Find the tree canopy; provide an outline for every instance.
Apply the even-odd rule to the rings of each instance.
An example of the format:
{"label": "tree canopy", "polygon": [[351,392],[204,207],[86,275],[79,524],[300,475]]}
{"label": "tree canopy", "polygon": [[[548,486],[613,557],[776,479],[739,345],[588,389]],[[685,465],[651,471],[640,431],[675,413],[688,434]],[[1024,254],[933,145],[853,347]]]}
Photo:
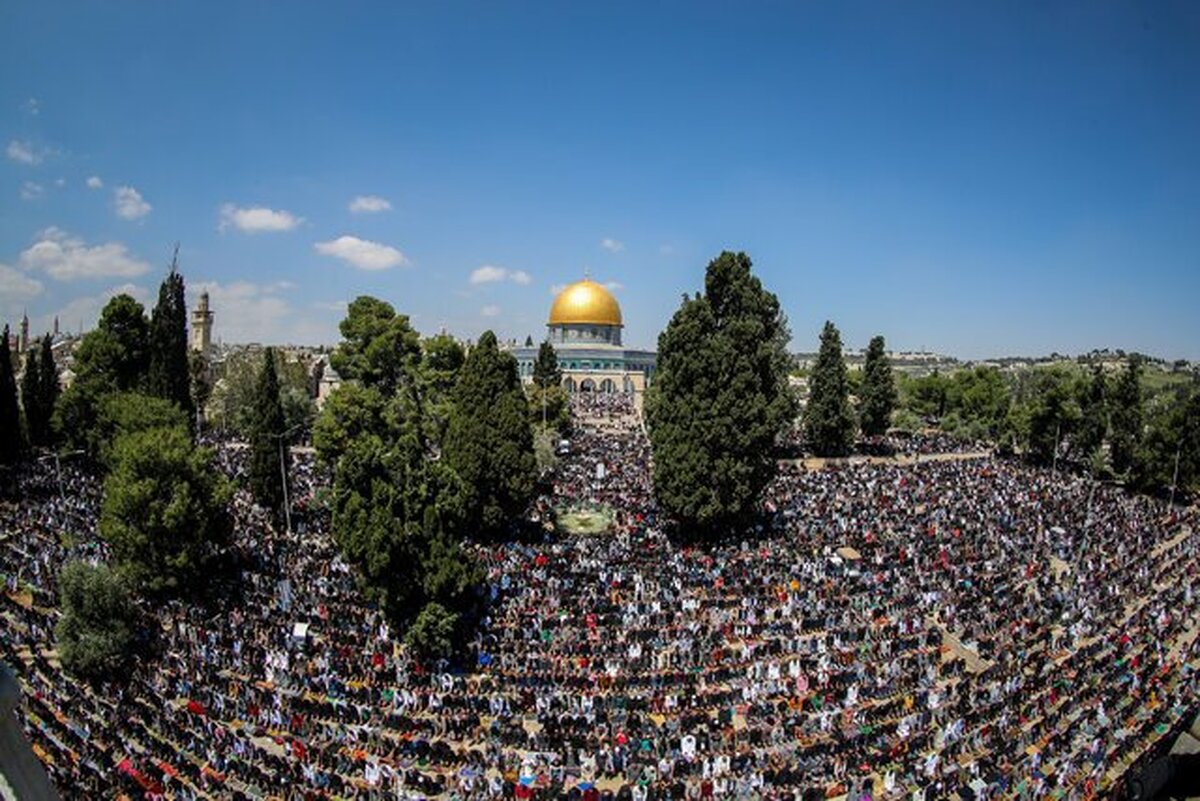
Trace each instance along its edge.
{"label": "tree canopy", "polygon": [[483,535],[497,535],[524,511],[532,499],[536,484],[536,462],[528,417],[529,407],[519,379],[516,359],[510,354],[499,350],[495,335],[487,330],[470,352],[460,372],[453,396],[454,406],[443,445],[444,459],[464,483],[467,499],[467,525]]}
{"label": "tree canopy", "polygon": [[288,456],[287,444],[284,440],[286,429],[273,348],[266,348],[253,399],[252,421],[249,434],[250,446],[249,485],[252,494],[258,504],[271,511],[277,525],[287,519],[284,507],[286,493],[284,478]]}
{"label": "tree canopy", "polygon": [[809,400],[804,413],[805,437],[809,448],[819,456],[844,456],[850,452],[854,442],[855,424],[849,401],[847,373],[839,331],[831,321],[826,321],[821,336],[817,361],[810,375]]}
{"label": "tree canopy", "polygon": [[5,326],[0,343],[0,467],[11,467],[19,461],[23,445],[15,375],[9,344],[9,328]]}
{"label": "tree canopy", "polygon": [[375,386],[386,394],[396,390],[406,376],[412,376],[421,359],[422,353],[419,335],[411,328],[407,315],[397,315],[390,303],[368,296],[360,296],[349,305],[347,315],[338,327],[344,339],[331,357],[331,364],[343,379],[360,381],[364,386]]}
{"label": "tree canopy", "polygon": [[1109,407],[1111,460],[1113,470],[1118,474],[1126,474],[1133,466],[1142,440],[1144,414],[1141,384],[1143,366],[1140,358],[1135,355],[1128,358],[1125,369],[1119,374],[1112,391],[1112,401]]}
{"label": "tree canopy", "polygon": [[112,298],[103,309],[97,328],[84,336],[77,349],[73,367],[76,378],[60,398],[54,413],[54,427],[59,436],[69,447],[84,450],[93,456],[98,455],[101,443],[95,432],[101,400],[108,394],[143,389],[149,362],[148,326],[142,305],[128,295],[122,294]]}
{"label": "tree canopy", "polygon": [[185,298],[184,279],[172,263],[172,269],[161,285],[158,300],[151,317],[148,334],[148,358],[146,388],[148,393],[175,403],[183,411],[191,426],[194,416],[194,410],[190,388],[190,377],[187,336],[187,312]]}
{"label": "tree canopy", "polygon": [[685,529],[700,534],[714,534],[747,526],[756,515],[762,492],[775,474],[774,445],[795,417],[795,401],[786,381],[790,360],[785,348],[790,335],[777,299],[751,272],[751,261],[746,254],[725,251],[707,265],[704,293],[685,299],[659,338],[657,372],[647,395],[646,411],[654,457],[653,477],[656,495],[664,510]]}
{"label": "tree canopy", "polygon": [[885,342],[883,336],[875,336],[870,341],[866,355],[863,371],[863,383],[859,398],[860,428],[864,436],[880,436],[886,433],[897,402],[897,391],[890,363],[885,352]]}
{"label": "tree canopy", "polygon": [[562,374],[554,347],[549,341],[543,341],[540,346],[533,369],[533,383],[541,388],[562,386]]}
{"label": "tree canopy", "polygon": [[82,561],[72,561],[65,564],[57,580],[62,615],[55,628],[58,656],[63,666],[71,673],[86,678],[101,678],[114,676],[130,659],[136,632],[138,614],[125,583],[105,565],[94,566]]}
{"label": "tree canopy", "polygon": [[100,523],[100,535],[109,543],[119,571],[130,580],[133,586],[149,594],[173,595],[202,582],[221,549],[228,544],[232,523],[226,506],[231,496],[229,484],[214,467],[210,450],[194,446],[187,430],[181,426],[150,428],[119,436],[112,446],[111,470],[106,480]]}
{"label": "tree canopy", "polygon": [[442,335],[421,341],[406,319],[380,300],[364,297],[352,303],[342,327],[344,339],[330,361],[348,380],[329,396],[314,427],[313,440],[319,459],[334,470],[332,533],[344,557],[358,568],[368,592],[380,602],[393,621],[407,627],[406,640],[426,656],[447,656],[464,643],[479,610],[482,573],[463,553],[460,544],[467,516],[467,487],[445,458],[441,438],[453,416],[453,396],[466,364],[460,344]]}

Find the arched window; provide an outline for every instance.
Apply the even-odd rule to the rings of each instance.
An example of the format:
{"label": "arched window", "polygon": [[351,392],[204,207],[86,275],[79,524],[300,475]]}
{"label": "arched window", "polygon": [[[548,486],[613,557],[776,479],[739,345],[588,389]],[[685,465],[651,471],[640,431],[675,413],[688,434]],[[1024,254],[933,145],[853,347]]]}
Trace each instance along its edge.
{"label": "arched window", "polygon": [[574,379],[570,377],[566,377],[563,381],[562,385],[565,391],[569,394],[574,394],[576,391],[576,383]]}
{"label": "arched window", "polygon": [[589,393],[595,392],[596,388],[594,382],[591,378],[587,378],[580,382],[580,392]]}
{"label": "arched window", "polygon": [[616,390],[612,379],[606,378],[600,383],[600,392],[608,394],[612,393]]}

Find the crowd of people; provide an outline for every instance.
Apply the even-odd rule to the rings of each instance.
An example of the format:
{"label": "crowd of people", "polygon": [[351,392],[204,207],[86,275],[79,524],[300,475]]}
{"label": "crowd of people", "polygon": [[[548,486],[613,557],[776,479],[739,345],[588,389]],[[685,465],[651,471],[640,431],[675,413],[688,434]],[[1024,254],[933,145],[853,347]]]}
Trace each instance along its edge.
{"label": "crowd of people", "polygon": [[[293,530],[281,530],[241,492],[234,501],[239,593],[220,602],[176,602],[153,610],[158,642],[123,682],[95,687],[69,678],[54,659],[55,578],[64,560],[108,558],[95,530],[100,491],[94,479],[71,466],[33,465],[24,477],[22,504],[0,508],[1,658],[12,665],[27,691],[22,724],[64,797],[233,798],[657,799],[1104,798],[1129,766],[1197,708],[1196,584],[1200,555],[1194,517],[1083,479],[992,458],[784,469],[770,489],[758,527],[707,547],[681,544],[667,535],[653,502],[648,441],[627,395],[573,399],[576,427],[541,507],[603,506],[612,513],[612,531],[595,536],[549,532],[545,541],[469,546],[485,570],[490,604],[464,664],[424,663],[405,650],[398,633],[356,586],[353,570],[339,558],[317,497],[327,478],[304,453],[292,465]],[[221,445],[220,467],[235,476],[243,469],[244,451]]]}

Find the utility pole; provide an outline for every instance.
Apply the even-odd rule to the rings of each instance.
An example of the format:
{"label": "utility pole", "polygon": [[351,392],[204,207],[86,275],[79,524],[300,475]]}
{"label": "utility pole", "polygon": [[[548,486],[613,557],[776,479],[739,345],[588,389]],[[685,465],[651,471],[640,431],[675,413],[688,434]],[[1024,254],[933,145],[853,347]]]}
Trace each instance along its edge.
{"label": "utility pole", "polygon": [[278,437],[279,455],[282,480],[283,496],[286,531],[290,535],[292,531],[290,512],[290,504],[288,490],[288,477],[285,458],[283,441],[285,434],[280,434]]}

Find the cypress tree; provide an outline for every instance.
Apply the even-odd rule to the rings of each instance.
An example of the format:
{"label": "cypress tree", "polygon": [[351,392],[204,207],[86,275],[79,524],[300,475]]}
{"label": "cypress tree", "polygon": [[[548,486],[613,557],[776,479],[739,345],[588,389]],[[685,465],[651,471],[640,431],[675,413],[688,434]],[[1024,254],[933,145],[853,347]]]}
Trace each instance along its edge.
{"label": "cypress tree", "polygon": [[515,357],[499,350],[494,332],[486,331],[471,351],[459,373],[453,396],[454,405],[445,437],[443,457],[466,487],[466,522],[485,534],[496,534],[524,511],[533,496],[536,482],[536,463],[527,401],[521,386]]}
{"label": "cypress tree", "polygon": [[890,362],[885,353],[885,344],[883,336],[874,336],[869,343],[864,365],[864,377],[860,400],[860,426],[864,436],[879,436],[886,433],[897,402],[897,392]]}
{"label": "cypress tree", "polygon": [[17,396],[17,390],[9,343],[9,327],[5,326],[0,343],[0,467],[13,467],[21,457],[22,445],[21,427]]}
{"label": "cypress tree", "polygon": [[30,348],[25,357],[25,362],[20,384],[20,400],[25,422],[25,433],[27,442],[32,449],[43,444],[43,421],[45,417],[44,409],[40,404],[39,390],[40,384],[40,348]]}
{"label": "cypress tree", "polygon": [[562,374],[559,366],[555,349],[549,341],[542,341],[533,369],[533,383],[543,389],[550,386],[559,387],[562,381]]}
{"label": "cypress tree", "polygon": [[1124,474],[1133,466],[1136,453],[1141,442],[1143,425],[1143,409],[1140,382],[1143,369],[1140,358],[1136,354],[1129,357],[1125,370],[1120,374],[1114,387],[1110,413],[1111,437],[1111,460],[1114,471],[1118,474]]}
{"label": "cypress tree", "polygon": [[188,359],[184,279],[173,264],[169,274],[160,286],[159,297],[151,317],[149,335],[149,364],[147,378],[147,388],[150,394],[177,403],[191,421],[194,411],[190,390],[190,372]]}
{"label": "cypress tree", "polygon": [[854,438],[854,419],[848,400],[847,368],[844,361],[839,331],[831,321],[826,321],[821,336],[818,357],[810,377],[810,397],[804,415],[805,435],[809,446],[818,456],[844,456],[850,452]]}
{"label": "cypress tree", "polygon": [[283,473],[287,463],[287,444],[284,440],[285,425],[273,348],[267,348],[255,392],[253,418],[250,436],[250,457],[249,482],[251,491],[257,503],[273,512],[277,523],[285,520]]}
{"label": "cypress tree", "polygon": [[757,511],[762,492],[775,474],[774,445],[795,416],[795,401],[787,383],[789,332],[777,298],[751,273],[752,262],[746,254],[725,251],[707,265],[704,294],[686,299],[659,338],[657,375],[648,392],[646,409],[654,455],[653,477],[656,495],[664,510],[692,534],[711,535],[750,524]]}
{"label": "cypress tree", "polygon": [[44,440],[41,444],[48,446],[55,445],[54,431],[51,423],[54,409],[61,391],[59,375],[53,352],[51,336],[47,333],[41,340],[41,355],[39,361],[39,404],[44,411]]}

